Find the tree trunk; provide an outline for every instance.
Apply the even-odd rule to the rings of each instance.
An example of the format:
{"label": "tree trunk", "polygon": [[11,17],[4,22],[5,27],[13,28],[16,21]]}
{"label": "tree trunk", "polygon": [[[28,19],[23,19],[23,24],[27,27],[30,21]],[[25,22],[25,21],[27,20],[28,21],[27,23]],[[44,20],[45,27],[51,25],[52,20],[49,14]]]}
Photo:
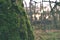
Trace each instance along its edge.
{"label": "tree trunk", "polygon": [[26,14],[24,8],[23,10],[23,5],[22,0],[0,0],[0,40],[34,40],[34,38],[33,33],[31,29],[32,29],[29,21]]}

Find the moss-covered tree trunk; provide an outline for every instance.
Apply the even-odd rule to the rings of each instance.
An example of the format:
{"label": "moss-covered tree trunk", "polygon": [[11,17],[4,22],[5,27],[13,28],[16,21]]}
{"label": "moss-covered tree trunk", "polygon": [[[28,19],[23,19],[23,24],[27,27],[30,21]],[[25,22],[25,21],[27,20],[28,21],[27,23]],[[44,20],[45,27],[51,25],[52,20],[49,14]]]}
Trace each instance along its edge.
{"label": "moss-covered tree trunk", "polygon": [[22,0],[0,0],[0,40],[34,40],[34,38],[31,26],[25,12],[23,8],[23,5]]}

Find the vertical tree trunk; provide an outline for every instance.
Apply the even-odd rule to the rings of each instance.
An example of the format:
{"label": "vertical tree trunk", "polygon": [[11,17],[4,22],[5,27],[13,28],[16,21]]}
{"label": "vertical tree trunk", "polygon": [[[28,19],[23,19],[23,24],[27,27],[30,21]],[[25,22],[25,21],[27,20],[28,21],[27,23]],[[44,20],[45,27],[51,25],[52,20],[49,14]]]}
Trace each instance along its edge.
{"label": "vertical tree trunk", "polygon": [[[0,40],[34,40],[34,38],[33,33],[31,29],[32,29],[29,21],[26,14],[24,9],[23,8],[23,3],[22,2],[24,1],[20,0],[0,0],[0,38],[1,36]],[[3,36],[4,36],[4,37],[3,38]]]}

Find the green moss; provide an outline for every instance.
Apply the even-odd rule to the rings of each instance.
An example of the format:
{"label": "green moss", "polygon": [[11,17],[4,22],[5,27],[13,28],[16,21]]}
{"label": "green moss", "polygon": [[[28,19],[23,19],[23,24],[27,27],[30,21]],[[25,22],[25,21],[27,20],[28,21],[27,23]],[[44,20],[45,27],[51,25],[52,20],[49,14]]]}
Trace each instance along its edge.
{"label": "green moss", "polygon": [[[8,0],[7,1],[5,0],[5,1],[2,0],[2,1],[0,1],[0,40],[34,40],[34,36],[33,36],[33,33],[31,29],[31,26],[29,22],[25,12],[22,5],[22,0],[20,0],[20,1],[19,0],[17,1],[18,3],[15,3],[19,5],[16,5],[11,2],[11,0]],[[18,3],[20,2],[20,5]],[[19,1],[19,2],[18,1]]]}

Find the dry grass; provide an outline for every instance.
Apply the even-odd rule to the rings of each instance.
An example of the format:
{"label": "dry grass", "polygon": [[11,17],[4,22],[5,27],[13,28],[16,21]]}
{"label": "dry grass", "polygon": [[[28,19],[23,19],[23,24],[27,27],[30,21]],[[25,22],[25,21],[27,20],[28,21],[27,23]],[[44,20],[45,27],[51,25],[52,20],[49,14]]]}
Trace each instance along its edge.
{"label": "dry grass", "polygon": [[[39,30],[34,30],[35,40],[47,40],[48,39],[50,40],[49,38],[51,38],[51,40],[53,40],[54,38],[57,38],[57,37],[60,38],[59,34],[60,35],[60,30],[45,30],[45,31],[39,29]],[[54,37],[55,36],[55,37]],[[59,37],[58,36],[59,36]]]}

